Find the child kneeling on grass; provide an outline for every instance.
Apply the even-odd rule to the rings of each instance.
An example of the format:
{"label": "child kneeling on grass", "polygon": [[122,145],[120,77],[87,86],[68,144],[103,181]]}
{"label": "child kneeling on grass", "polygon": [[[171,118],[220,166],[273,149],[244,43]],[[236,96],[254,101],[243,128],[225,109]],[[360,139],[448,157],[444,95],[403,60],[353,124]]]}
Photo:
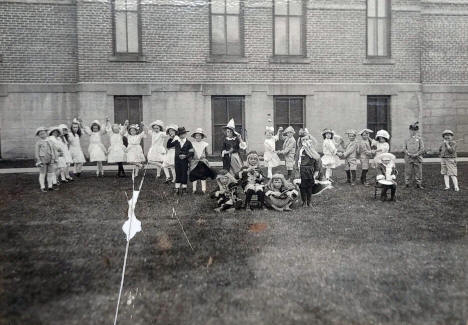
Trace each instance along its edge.
{"label": "child kneeling on grass", "polygon": [[380,162],[377,168],[377,174],[376,178],[379,186],[382,190],[381,191],[381,201],[386,201],[387,197],[387,192],[390,188],[391,192],[391,196],[390,201],[396,201],[396,197],[395,197],[397,185],[396,181],[396,176],[399,172],[396,170],[395,161],[396,157],[390,153],[384,153],[380,155]]}
{"label": "child kneeling on grass", "polygon": [[453,139],[454,133],[450,130],[445,130],[442,134],[444,140],[439,149],[441,160],[441,174],[444,176],[445,190],[450,190],[450,179],[451,177],[454,186],[454,190],[458,193],[459,189],[457,175],[457,167],[456,160],[457,156],[456,149],[456,143]]}
{"label": "child kneeling on grass", "polygon": [[237,193],[237,181],[229,172],[225,170],[220,170],[216,178],[217,187],[213,193],[212,191],[211,198],[216,199],[218,207],[213,210],[217,212],[226,211],[230,212],[234,211],[242,206],[242,201],[238,198]]}
{"label": "child kneeling on grass", "polygon": [[280,174],[274,174],[269,182],[266,187],[266,193],[265,204],[270,208],[279,211],[292,211],[291,206],[297,199],[298,193],[294,186],[285,179],[284,175]]}

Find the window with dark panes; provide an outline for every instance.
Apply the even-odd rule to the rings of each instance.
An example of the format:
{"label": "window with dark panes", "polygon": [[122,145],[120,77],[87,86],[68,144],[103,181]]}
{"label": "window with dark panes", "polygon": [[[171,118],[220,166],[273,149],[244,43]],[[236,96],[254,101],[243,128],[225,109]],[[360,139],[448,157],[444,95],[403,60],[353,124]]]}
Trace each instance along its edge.
{"label": "window with dark panes", "polygon": [[390,0],[367,0],[367,57],[390,57],[391,29],[390,31],[391,22],[390,18],[391,14],[391,4]]}
{"label": "window with dark panes", "polygon": [[273,0],[274,26],[274,56],[305,56],[305,38],[304,27],[305,23],[304,6],[303,0]]}
{"label": "window with dark panes", "polygon": [[368,96],[367,101],[367,127],[374,131],[374,136],[377,131],[382,129],[386,130],[390,132],[390,104],[391,96]]}
{"label": "window with dark panes", "polygon": [[[274,114],[275,134],[280,126],[285,130],[288,126],[292,126],[296,132],[295,137],[297,137],[299,129],[304,127],[304,123],[305,101],[304,97],[300,96],[276,96],[274,99]],[[276,147],[278,148],[282,148],[282,141],[278,141]]]}
{"label": "window with dark panes", "polygon": [[139,0],[113,0],[113,10],[114,18],[113,16],[114,28],[114,50],[115,54],[137,54],[141,52],[140,47],[139,17]]}
{"label": "window with dark panes", "polygon": [[230,119],[233,118],[235,123],[236,131],[240,133],[244,139],[245,135],[243,126],[244,114],[244,102],[245,104],[244,96],[212,96],[211,102],[212,108],[213,142],[213,153],[219,153],[222,151],[223,143],[225,136],[223,127],[226,126]]}
{"label": "window with dark panes", "polygon": [[211,0],[210,5],[211,42],[211,55],[241,56],[243,55],[242,34],[242,2],[239,0]]}
{"label": "window with dark panes", "polygon": [[[128,120],[130,124],[139,124],[141,127],[141,121],[143,121],[142,100],[142,96],[114,96],[114,123],[123,125],[126,120]],[[144,146],[143,139],[140,145]],[[123,140],[126,141],[126,139]]]}

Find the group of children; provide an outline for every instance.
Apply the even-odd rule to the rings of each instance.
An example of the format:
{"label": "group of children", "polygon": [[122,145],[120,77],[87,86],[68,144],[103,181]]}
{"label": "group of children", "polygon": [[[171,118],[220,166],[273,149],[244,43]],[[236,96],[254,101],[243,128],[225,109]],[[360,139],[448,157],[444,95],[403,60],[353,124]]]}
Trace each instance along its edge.
{"label": "group of children", "polygon": [[[80,139],[83,134],[89,135],[89,160],[96,163],[96,177],[104,175],[103,162],[119,165],[117,177],[125,177],[124,163],[133,164],[136,176],[145,163],[155,166],[158,179],[164,171],[166,183],[174,182],[176,193],[181,195],[187,192],[187,181],[192,182],[192,192],[197,194],[197,181],[201,182],[201,192],[206,194],[208,178],[216,179],[217,187],[211,196],[218,204],[217,211],[231,210],[243,207],[251,210],[255,205],[262,209],[268,207],[280,211],[289,210],[300,194],[303,205],[310,206],[312,196],[328,188],[332,181],[333,170],[342,164],[343,159],[348,184],[355,185],[357,168],[359,161],[361,166],[360,182],[368,187],[367,176],[369,168],[374,167],[377,172],[377,186],[382,188],[381,199],[386,201],[388,189],[391,193],[390,200],[395,201],[396,178],[395,156],[390,153],[389,132],[379,129],[374,140],[370,137],[372,130],[364,129],[359,132],[347,130],[348,142],[330,129],[323,130],[323,157],[317,152],[318,142],[305,128],[299,130],[298,139],[294,137],[295,133],[294,127],[278,128],[276,135],[272,126],[266,126],[263,157],[267,172],[266,178],[260,167],[260,158],[256,151],[248,152],[246,162],[242,162],[240,152],[248,146],[236,130],[233,119],[224,127],[225,133],[222,154],[223,169],[217,173],[208,163],[206,135],[201,128],[196,129],[188,140],[186,128],[172,124],[165,127],[162,121],[156,120],[147,127],[142,123],[133,125],[126,121],[123,125],[111,124],[107,118],[104,127],[96,119],[87,128],[80,119],[74,119],[69,127],[64,124],[48,128],[40,127],[36,130],[37,141],[35,150],[41,191],[56,190],[60,183],[73,181],[69,168],[74,164],[74,175],[80,177],[85,157],[81,148]],[[423,140],[418,135],[419,126],[417,122],[409,126],[410,136],[405,142],[405,182],[408,187],[414,176],[417,188],[422,188],[422,158],[425,152]],[[439,149],[446,190],[450,188],[450,178],[458,192],[456,160],[456,143],[453,139],[453,131],[447,130],[443,132],[444,141]],[[279,154],[284,158],[287,175],[274,173],[274,168],[281,165]],[[151,136],[151,146],[146,156],[141,145],[142,139]],[[110,145],[107,149],[102,141],[103,135],[109,135]],[[282,149],[276,151],[276,143],[279,139],[283,141]],[[245,201],[240,200],[239,189],[244,193]]]}

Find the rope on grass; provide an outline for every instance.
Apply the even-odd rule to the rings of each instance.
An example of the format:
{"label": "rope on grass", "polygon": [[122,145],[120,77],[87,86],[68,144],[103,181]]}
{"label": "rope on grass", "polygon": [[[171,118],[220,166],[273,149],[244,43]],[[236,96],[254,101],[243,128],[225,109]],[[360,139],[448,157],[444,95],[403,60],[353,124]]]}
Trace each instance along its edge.
{"label": "rope on grass", "polygon": [[187,236],[183,226],[181,222],[180,221],[180,220],[177,215],[174,207],[172,207],[172,216],[175,216],[179,224],[186,239],[192,251],[194,251],[194,250]]}

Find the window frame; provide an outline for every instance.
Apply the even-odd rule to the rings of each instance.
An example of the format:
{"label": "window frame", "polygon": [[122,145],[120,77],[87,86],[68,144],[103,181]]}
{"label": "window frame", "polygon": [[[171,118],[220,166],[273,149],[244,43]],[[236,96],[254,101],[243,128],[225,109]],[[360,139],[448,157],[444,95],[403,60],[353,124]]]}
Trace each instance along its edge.
{"label": "window frame", "polygon": [[[290,9],[289,0],[287,2],[287,15],[275,15],[275,1],[277,0],[272,0],[272,15],[273,19],[272,28],[272,39],[273,45],[272,52],[272,56],[276,58],[307,58],[307,39],[306,35],[307,29],[306,30],[307,22],[307,17],[306,13],[307,9],[306,2],[307,1],[301,0],[302,10],[302,15],[290,15],[289,12]],[[289,17],[301,17],[301,38],[302,54],[290,54],[289,37]],[[276,54],[276,35],[275,31],[276,27],[276,17],[287,17],[287,38],[288,54]]]}
{"label": "window frame", "polygon": [[[392,108],[391,110],[392,104],[392,96],[390,95],[369,95],[367,96],[367,100],[366,107],[367,105],[366,114],[366,122],[367,128],[374,130],[374,128],[369,127],[369,118],[368,120],[369,112],[369,99],[384,98],[388,99],[387,100],[387,113],[386,111],[387,126],[386,130],[391,134],[392,134],[392,125],[391,121],[392,113],[391,115]],[[378,131],[376,128],[374,132]],[[378,124],[380,123],[375,123]]]}
{"label": "window frame", "polygon": [[[111,0],[112,16],[112,41],[113,53],[114,57],[125,59],[129,59],[131,61],[138,58],[142,57],[142,37],[141,14],[141,0],[135,0],[137,3],[137,21],[138,43],[138,52],[117,52],[117,47],[116,43],[117,39],[116,32],[116,21],[115,17],[117,12],[136,12],[133,10],[115,10],[115,4],[116,0]],[[127,51],[128,49],[128,25],[126,25],[127,39]]]}
{"label": "window frame", "polygon": [[[221,98],[226,100],[226,108],[229,108],[227,103],[229,98],[236,98],[241,99],[242,107],[241,111],[242,119],[240,125],[242,126],[242,130],[241,134],[243,139],[245,140],[247,131],[245,125],[245,96],[241,95],[212,95],[210,99],[211,111],[211,119],[212,141],[212,154],[218,154],[222,151],[217,151],[215,147],[215,141],[214,137],[216,136],[215,128],[218,126],[225,126],[229,120],[229,115],[227,116],[228,120],[222,124],[215,124],[214,117],[214,112],[213,100]],[[239,123],[235,121],[238,126]]]}
{"label": "window frame", "polygon": [[[387,15],[384,17],[378,17],[378,0],[366,0],[366,46],[365,50],[367,59],[391,59],[392,57],[391,52],[392,54],[391,47],[391,40],[392,32],[391,34],[392,20],[392,4],[391,0],[386,0],[387,11]],[[380,18],[381,19],[385,19],[387,23],[386,22],[387,32],[386,36],[387,50],[387,55],[369,55],[369,30],[368,32],[369,24],[369,19],[374,19],[378,22]],[[369,16],[368,9],[369,5],[369,1],[375,1],[375,8],[376,16]],[[378,23],[375,32],[375,38],[377,45],[377,54],[378,52]]]}
{"label": "window frame", "polygon": [[[293,99],[301,99],[302,101],[302,128],[306,128],[306,96],[300,95],[275,95],[273,99],[273,123],[275,130],[276,133],[277,131],[277,125],[281,123],[277,123],[277,99],[288,99],[288,126],[291,125],[290,108],[290,100]],[[278,143],[282,145],[283,141],[282,143],[281,138]],[[297,132],[295,135],[295,139],[297,139]],[[295,123],[292,125],[296,125],[299,123]]]}
{"label": "window frame", "polygon": [[[216,13],[212,13],[212,4],[210,0],[209,3],[209,52],[211,58],[245,58],[245,51],[244,26],[244,0],[239,0],[239,13],[237,14],[228,13],[226,8],[228,0],[224,0],[224,14]],[[213,46],[212,23],[212,16],[224,16],[225,38],[226,54],[217,54],[213,53]],[[239,23],[239,34],[240,50],[240,54],[228,54],[227,51],[228,47],[227,42],[227,16],[237,16]]]}

